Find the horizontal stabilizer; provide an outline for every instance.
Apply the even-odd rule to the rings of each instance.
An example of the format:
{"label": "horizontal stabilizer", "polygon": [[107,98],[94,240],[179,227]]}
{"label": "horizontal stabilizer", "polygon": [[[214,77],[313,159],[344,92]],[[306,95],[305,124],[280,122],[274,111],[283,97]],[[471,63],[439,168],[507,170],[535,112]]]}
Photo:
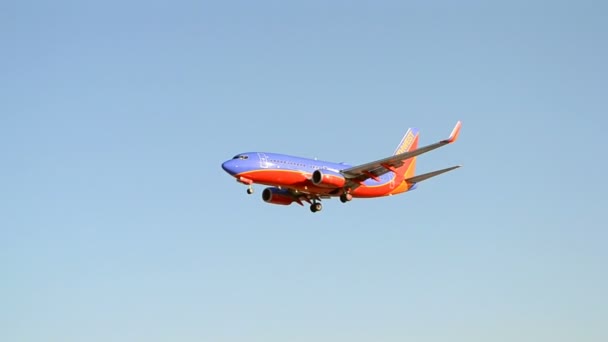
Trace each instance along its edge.
{"label": "horizontal stabilizer", "polygon": [[461,167],[463,165],[456,165],[458,166],[454,166],[447,168],[427,173],[412,177],[404,180],[405,182],[410,183],[417,183],[436,176],[453,170]]}

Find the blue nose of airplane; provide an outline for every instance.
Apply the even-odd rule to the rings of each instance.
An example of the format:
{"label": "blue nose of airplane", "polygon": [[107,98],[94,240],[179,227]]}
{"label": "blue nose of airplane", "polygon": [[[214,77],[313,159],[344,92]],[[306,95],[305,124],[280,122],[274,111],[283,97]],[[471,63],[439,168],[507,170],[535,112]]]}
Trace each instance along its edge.
{"label": "blue nose of airplane", "polygon": [[228,173],[231,175],[234,175],[238,173],[238,168],[237,161],[233,159],[234,160],[229,160],[225,162],[222,164],[222,168]]}

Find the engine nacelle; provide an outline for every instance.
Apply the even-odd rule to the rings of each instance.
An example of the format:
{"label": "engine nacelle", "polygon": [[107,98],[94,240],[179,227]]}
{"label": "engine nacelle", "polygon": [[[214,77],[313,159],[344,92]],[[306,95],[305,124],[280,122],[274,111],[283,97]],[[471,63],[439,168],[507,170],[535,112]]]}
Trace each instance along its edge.
{"label": "engine nacelle", "polygon": [[326,170],[315,170],[312,175],[312,180],[313,184],[320,187],[335,188],[339,188],[343,187],[346,181],[343,175],[337,172]]}
{"label": "engine nacelle", "polygon": [[262,194],[262,198],[264,202],[273,204],[282,205],[289,205],[295,201],[294,197],[293,197],[289,191],[280,189],[275,187],[268,187],[263,190]]}

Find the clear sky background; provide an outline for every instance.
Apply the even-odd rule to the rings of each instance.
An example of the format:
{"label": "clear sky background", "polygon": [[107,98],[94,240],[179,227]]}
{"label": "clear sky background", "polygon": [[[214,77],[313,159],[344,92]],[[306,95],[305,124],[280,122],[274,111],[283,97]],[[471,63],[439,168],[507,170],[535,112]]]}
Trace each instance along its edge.
{"label": "clear sky background", "polygon": [[[9,1],[0,2],[0,341],[608,341],[607,161],[608,6],[602,1],[415,2],[401,1]],[[307,207],[269,205],[261,201],[261,185],[252,197],[220,168],[221,162],[242,151],[270,151],[359,164],[390,155],[408,126],[420,127],[422,145],[447,137],[457,119],[464,122],[459,142],[418,158],[419,173],[462,163],[465,167],[421,184],[416,191],[395,197],[351,202],[325,201],[322,213],[312,214]]]}

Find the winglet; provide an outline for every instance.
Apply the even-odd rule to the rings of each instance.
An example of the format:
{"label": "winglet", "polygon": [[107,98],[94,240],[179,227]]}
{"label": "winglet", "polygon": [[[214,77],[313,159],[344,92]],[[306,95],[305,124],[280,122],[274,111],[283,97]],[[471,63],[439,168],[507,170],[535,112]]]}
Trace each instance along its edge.
{"label": "winglet", "polygon": [[455,126],[450,135],[448,139],[441,141],[444,143],[452,143],[456,141],[459,135],[461,128],[462,124],[461,121],[458,121]]}

